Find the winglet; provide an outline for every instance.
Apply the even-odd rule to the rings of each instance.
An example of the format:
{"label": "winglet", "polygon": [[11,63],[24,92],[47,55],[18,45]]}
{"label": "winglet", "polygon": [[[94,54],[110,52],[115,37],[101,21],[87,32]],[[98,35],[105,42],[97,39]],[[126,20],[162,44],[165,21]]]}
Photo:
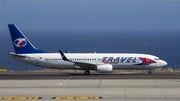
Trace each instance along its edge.
{"label": "winglet", "polygon": [[66,53],[70,53],[67,49],[66,51],[65,49]]}
{"label": "winglet", "polygon": [[63,60],[65,61],[69,61],[62,51],[60,49],[59,51]]}

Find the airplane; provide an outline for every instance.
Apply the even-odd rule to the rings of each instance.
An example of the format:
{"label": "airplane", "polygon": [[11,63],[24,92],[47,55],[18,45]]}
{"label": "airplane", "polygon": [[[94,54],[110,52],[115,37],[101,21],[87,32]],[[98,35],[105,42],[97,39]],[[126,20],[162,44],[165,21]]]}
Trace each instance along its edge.
{"label": "airplane", "polygon": [[125,53],[74,53],[63,53],[60,49],[59,52],[61,53],[51,53],[41,50],[38,49],[32,45],[32,44],[26,37],[19,29],[15,24],[8,24],[9,32],[10,30],[11,37],[15,52],[8,52],[9,56],[10,55],[16,60],[29,64],[46,68],[55,69],[65,69],[84,70],[84,75],[89,75],[91,70],[95,70],[99,73],[109,73],[113,72],[113,70],[149,70],[149,74],[152,74],[151,70],[159,68],[167,65],[167,62],[163,60],[156,56],[147,54]]}

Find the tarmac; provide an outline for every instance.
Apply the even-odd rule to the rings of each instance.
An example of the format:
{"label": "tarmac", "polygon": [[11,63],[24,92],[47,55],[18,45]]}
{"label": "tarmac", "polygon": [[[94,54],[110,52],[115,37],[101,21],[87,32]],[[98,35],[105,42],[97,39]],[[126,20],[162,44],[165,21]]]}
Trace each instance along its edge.
{"label": "tarmac", "polygon": [[0,73],[0,80],[40,80],[45,79],[45,80],[62,79],[66,79],[68,78],[72,80],[73,79],[81,79],[85,80],[96,79],[180,79],[180,73],[179,71],[175,72],[166,72],[168,71],[162,72],[153,72],[153,74],[147,74],[149,73],[145,71],[141,72],[142,71],[134,72],[124,72],[116,71],[112,73],[103,73],[91,72],[91,74],[89,75],[84,75],[84,72],[82,71],[65,71],[61,72],[12,72]]}
{"label": "tarmac", "polygon": [[83,75],[83,72],[8,72],[6,73],[0,73],[0,100],[5,101],[18,101],[27,100],[32,101],[36,100],[51,101],[57,100],[66,101],[71,100],[82,101],[92,101],[96,100],[105,101],[180,101],[180,72],[155,72],[150,75],[145,72],[117,72],[106,74],[102,74],[93,72],[89,75]]}

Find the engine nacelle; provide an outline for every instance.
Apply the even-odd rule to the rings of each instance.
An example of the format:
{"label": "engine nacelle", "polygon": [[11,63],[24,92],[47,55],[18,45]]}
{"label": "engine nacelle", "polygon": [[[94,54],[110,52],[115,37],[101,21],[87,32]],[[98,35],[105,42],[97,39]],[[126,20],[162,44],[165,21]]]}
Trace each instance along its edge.
{"label": "engine nacelle", "polygon": [[110,64],[105,64],[103,65],[98,65],[97,68],[97,72],[100,73],[109,73],[113,71],[113,66]]}

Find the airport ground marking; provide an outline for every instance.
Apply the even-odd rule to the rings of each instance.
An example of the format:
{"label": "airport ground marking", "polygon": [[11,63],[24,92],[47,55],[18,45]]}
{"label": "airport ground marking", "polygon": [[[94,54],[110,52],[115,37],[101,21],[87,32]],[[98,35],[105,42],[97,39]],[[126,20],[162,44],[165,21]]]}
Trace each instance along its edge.
{"label": "airport ground marking", "polygon": [[0,100],[10,100],[14,101],[19,100],[37,100],[42,99],[42,97],[34,96],[32,97],[0,97]]}
{"label": "airport ground marking", "polygon": [[178,76],[180,75],[172,70],[171,72],[175,74],[177,76]]}
{"label": "airport ground marking", "polygon": [[179,76],[179,74],[175,72],[173,73],[177,76]]}
{"label": "airport ground marking", "polygon": [[57,97],[53,97],[52,99],[59,100],[86,100],[93,99],[91,100],[95,99],[94,100],[102,99],[102,97],[96,96],[55,96]]}

